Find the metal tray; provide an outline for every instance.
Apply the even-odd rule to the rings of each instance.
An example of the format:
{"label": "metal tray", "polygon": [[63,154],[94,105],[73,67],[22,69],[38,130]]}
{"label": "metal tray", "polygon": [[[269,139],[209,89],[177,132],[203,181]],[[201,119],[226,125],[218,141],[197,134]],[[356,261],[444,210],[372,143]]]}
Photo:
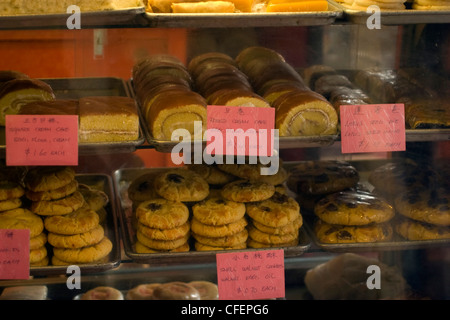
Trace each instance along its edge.
{"label": "metal tray", "polygon": [[[117,208],[114,199],[115,195],[111,176],[102,174],[77,174],[76,178],[79,183],[97,187],[102,186],[102,190],[109,196],[109,201],[106,207],[107,215],[105,223],[105,235],[110,239],[113,244],[113,248],[106,262],[91,264],[80,264],[79,266],[82,274],[100,272],[116,268],[120,265],[121,258],[120,243],[118,228]],[[48,249],[50,262],[48,266],[30,268],[30,275],[34,276],[51,275],[66,275],[67,267],[65,266],[51,266],[51,249],[49,245]]]}
{"label": "metal tray", "polygon": [[[133,245],[135,241],[135,232],[131,224],[132,204],[128,196],[127,191],[130,184],[134,179],[146,173],[167,170],[167,168],[129,168],[125,169],[120,169],[114,172],[113,177],[116,193],[117,207],[120,208],[119,213],[119,217],[125,254],[134,261],[138,263],[146,263],[152,266],[158,266],[184,264],[214,263],[216,258],[216,253],[220,253],[224,251],[196,251],[165,253],[143,254],[136,253],[133,249]],[[303,227],[299,230],[299,244],[294,247],[288,247],[284,248],[284,254],[286,258],[299,256],[309,249],[310,245],[310,241]],[[225,252],[237,252],[269,250],[275,248],[269,248],[253,249],[228,250]]]}
{"label": "metal tray", "polygon": [[[131,97],[126,82],[122,79],[114,77],[88,77],[86,78],[47,78],[41,80],[49,84],[52,88],[57,99],[77,99],[89,96],[120,96]],[[79,154],[83,155],[116,153],[125,152],[134,152],[138,146],[145,142],[145,138],[140,125],[139,132],[139,136],[137,140],[117,142],[105,142],[83,143],[79,143]],[[0,154],[5,152],[6,148],[5,141],[5,126],[0,127]]]}
{"label": "metal tray", "polygon": [[[143,16],[145,12],[145,7],[136,7],[117,10],[89,12],[82,12],[80,15],[82,29],[99,27],[103,28],[108,27],[132,27],[145,26],[145,20]],[[0,29],[6,30],[11,29],[67,29],[67,20],[71,15],[67,13],[62,13],[60,14],[24,15],[10,16],[0,16]]]}
{"label": "metal tray", "polygon": [[203,28],[208,27],[213,28],[226,28],[235,27],[239,28],[246,27],[261,27],[284,26],[315,26],[332,24],[337,18],[341,18],[343,15],[342,9],[329,2],[329,11],[288,13],[230,13],[226,14],[214,13],[198,13],[184,14],[162,13],[144,13],[149,27],[192,28]]}
{"label": "metal tray", "polygon": [[[411,9],[407,9],[403,10],[394,10],[390,11],[386,10],[381,11],[381,24],[386,25],[420,24],[441,23],[448,23],[450,20],[450,11],[419,10]],[[345,21],[351,22],[357,24],[366,24],[368,18],[373,14],[362,11],[350,9],[332,0],[328,0],[329,3],[343,11],[343,17]]]}

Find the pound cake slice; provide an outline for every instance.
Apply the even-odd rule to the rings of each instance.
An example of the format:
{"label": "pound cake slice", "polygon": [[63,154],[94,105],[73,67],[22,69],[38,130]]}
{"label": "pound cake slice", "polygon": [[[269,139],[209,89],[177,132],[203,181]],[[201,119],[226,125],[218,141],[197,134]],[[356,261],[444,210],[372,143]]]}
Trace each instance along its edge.
{"label": "pound cake slice", "polygon": [[107,142],[130,141],[138,139],[139,133],[139,119],[135,103],[132,98],[115,96],[101,96],[96,97],[85,97],[79,99],[79,143],[94,142]]}

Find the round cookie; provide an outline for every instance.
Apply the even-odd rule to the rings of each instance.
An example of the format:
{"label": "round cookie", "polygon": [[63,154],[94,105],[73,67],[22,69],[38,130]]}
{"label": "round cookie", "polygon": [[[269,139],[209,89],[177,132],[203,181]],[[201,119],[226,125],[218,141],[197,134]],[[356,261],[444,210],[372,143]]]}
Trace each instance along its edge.
{"label": "round cookie", "polygon": [[222,247],[232,247],[237,245],[246,241],[248,236],[248,232],[247,229],[242,230],[242,231],[232,235],[221,237],[209,237],[203,236],[193,233],[192,234],[193,237],[196,241],[209,246]]}
{"label": "round cookie", "polygon": [[289,177],[287,181],[287,185],[289,189],[298,194],[313,194],[315,195],[331,193],[354,187],[359,180],[359,172],[349,163],[344,161],[334,160],[325,160],[321,161],[305,161],[298,164],[289,169]]}
{"label": "round cookie", "polygon": [[257,164],[219,164],[218,167],[221,170],[227,173],[234,175],[242,180],[257,181],[263,182],[274,185],[279,185],[284,183],[287,179],[289,175],[285,168],[281,165],[281,161],[277,171],[272,174],[262,174],[262,168],[269,168],[269,165]]}
{"label": "round cookie", "polygon": [[84,293],[80,298],[80,300],[124,300],[124,296],[123,296],[122,292],[114,288],[106,286],[101,286],[92,289]]}
{"label": "round cookie", "polygon": [[190,234],[190,233],[185,234],[183,237],[177,239],[171,240],[156,240],[148,237],[138,230],[136,233],[137,241],[143,244],[143,245],[152,249],[159,250],[164,250],[166,251],[175,249],[183,245],[188,241]]}
{"label": "round cookie", "polygon": [[239,180],[226,184],[223,188],[221,194],[223,198],[233,201],[238,202],[255,202],[264,200],[270,198],[274,194],[275,190],[274,185],[262,182],[256,181]]}
{"label": "round cookie", "polygon": [[107,194],[101,190],[95,189],[89,186],[84,184],[80,184],[78,188],[78,190],[82,195],[86,203],[92,210],[97,211],[98,211],[103,208],[108,204],[109,200],[109,198]]}
{"label": "round cookie", "polygon": [[181,168],[175,168],[162,172],[155,177],[154,186],[157,193],[162,197],[168,200],[186,202],[200,201],[206,198],[209,193],[209,185],[202,177],[193,171]]}
{"label": "round cookie", "polygon": [[43,201],[60,199],[70,195],[76,191],[78,187],[78,180],[74,179],[66,185],[56,189],[46,191],[36,192],[29,190],[25,190],[25,195],[29,200],[34,201]]}
{"label": "round cookie", "polygon": [[50,232],[47,237],[48,237],[47,242],[54,247],[59,248],[70,248],[68,249],[80,248],[88,246],[93,245],[100,242],[103,238],[105,234],[104,229],[101,225],[99,225],[90,230],[86,232],[72,235],[63,235]]}
{"label": "round cookie", "polygon": [[153,283],[149,284],[141,284],[129,290],[128,291],[126,295],[126,300],[154,300],[154,298],[153,293],[155,288],[161,284],[159,283]]}
{"label": "round cookie", "polygon": [[29,249],[31,250],[39,248],[43,246],[47,243],[47,235],[45,232],[41,232],[40,234],[34,237],[30,238],[30,240]]}
{"label": "round cookie", "polygon": [[296,231],[292,233],[283,234],[281,235],[271,234],[263,232],[251,225],[248,228],[248,237],[258,242],[270,245],[278,245],[286,243],[289,243],[298,239],[298,231]]}
{"label": "round cookie", "polygon": [[200,300],[200,293],[194,287],[187,284],[183,282],[175,281],[174,282],[170,282],[162,284],[156,287],[153,292],[153,296],[155,297],[155,300]]}
{"label": "round cookie", "polygon": [[188,166],[189,170],[193,171],[202,177],[208,184],[213,185],[223,185],[237,179],[236,177],[228,173],[218,169],[217,165],[194,164]]}
{"label": "round cookie", "polygon": [[404,238],[408,240],[429,240],[446,239],[450,239],[450,227],[438,226],[424,223],[410,219],[406,218],[407,219],[402,219],[395,224],[395,231],[399,234]]}
{"label": "round cookie", "polygon": [[29,210],[24,208],[16,208],[8,211],[0,212],[0,229],[30,229],[30,238],[36,237],[43,232],[44,228],[44,224],[42,218]]}
{"label": "round cookie", "polygon": [[297,246],[299,241],[298,238],[293,240],[293,241],[287,243],[273,244],[262,243],[255,240],[249,237],[247,241],[247,247],[250,248],[257,248],[257,249],[261,248],[280,247],[288,247]]}
{"label": "round cookie", "polygon": [[136,202],[140,202],[156,198],[160,198],[154,187],[153,182],[155,178],[158,174],[158,172],[152,172],[146,173],[141,175],[133,180],[130,184],[128,188],[128,196],[131,201]]}
{"label": "round cookie", "polygon": [[170,229],[157,229],[148,227],[139,222],[137,225],[137,230],[145,236],[152,239],[157,240],[174,240],[185,237],[190,230],[190,226],[187,220],[185,223],[178,227]]}
{"label": "round cookie", "polygon": [[48,266],[49,262],[49,258],[48,255],[46,256],[41,260],[31,263],[30,262],[30,267],[43,267]]}
{"label": "round cookie", "polygon": [[446,188],[433,188],[426,190],[419,188],[413,188],[397,196],[394,201],[395,208],[399,214],[412,219],[415,220],[431,224],[443,226],[450,226],[450,195]]}
{"label": "round cookie", "polygon": [[47,255],[47,248],[44,246],[42,246],[35,249],[31,249],[30,251],[29,258],[29,262],[32,263],[36,263],[43,260]]}
{"label": "round cookie", "polygon": [[99,223],[99,218],[98,214],[94,211],[87,207],[83,207],[75,211],[66,215],[56,216],[48,216],[44,219],[44,223],[45,229],[49,232],[65,235],[72,235],[86,232],[91,230],[96,227]]}
{"label": "round cookie", "polygon": [[75,211],[81,208],[85,203],[83,195],[80,192],[76,191],[75,192],[66,197],[60,199],[52,200],[47,200],[35,201],[31,203],[30,209],[35,213],[42,216],[65,215]]}
{"label": "round cookie", "polygon": [[186,252],[190,251],[190,247],[188,242],[186,242],[180,246],[176,248],[168,250],[159,250],[148,247],[139,241],[138,240],[135,244],[135,249],[136,253],[142,254],[155,253],[175,252]]}
{"label": "round cookie", "polygon": [[91,263],[107,256],[111,252],[113,245],[109,238],[104,237],[100,242],[91,246],[80,248],[73,249],[61,248],[53,248],[53,252],[54,256],[63,261],[71,263]]}
{"label": "round cookie", "polygon": [[244,230],[247,225],[247,218],[243,217],[237,221],[226,224],[220,225],[207,225],[201,222],[197,219],[194,216],[191,220],[191,231],[201,236],[212,237],[222,237],[235,234]]}
{"label": "round cookie", "polygon": [[11,199],[0,201],[0,212],[14,209],[19,208],[22,206],[22,202],[21,198],[11,198]]}
{"label": "round cookie", "polygon": [[237,202],[224,199],[222,198],[217,197],[213,198],[208,198],[196,204],[192,207],[192,211],[193,217],[203,224],[216,226],[217,225],[223,225],[235,222],[243,218],[245,214],[246,208],[244,203]]}
{"label": "round cookie", "polygon": [[230,250],[238,250],[247,248],[247,242],[245,241],[241,243],[231,246],[222,247],[218,246],[214,246],[203,244],[197,241],[196,241],[194,245],[196,251],[211,251]]}
{"label": "round cookie", "polygon": [[330,194],[320,199],[316,204],[314,210],[315,215],[325,222],[332,224],[339,225],[360,226],[369,224],[386,222],[393,218],[395,214],[394,208],[382,198],[368,192],[360,190],[347,190]]}
{"label": "round cookie", "polygon": [[300,229],[303,224],[303,219],[302,215],[299,215],[297,219],[296,219],[290,223],[287,224],[280,227],[273,227],[267,226],[255,220],[252,220],[252,225],[257,229],[265,233],[276,235],[282,235],[294,233],[296,232]]}
{"label": "round cookie", "polygon": [[300,206],[293,198],[283,194],[276,193],[270,198],[260,202],[246,204],[247,213],[250,218],[264,225],[276,228],[284,226],[299,218],[300,212]]}
{"label": "round cookie", "polygon": [[322,221],[320,219],[315,222],[314,229],[315,235],[319,242],[332,244],[337,243],[358,243],[379,242],[391,240],[393,235],[393,229],[390,223],[373,224],[368,226],[352,226],[332,225]]}
{"label": "round cookie", "polygon": [[187,206],[180,202],[172,201],[162,198],[145,201],[139,204],[136,210],[136,217],[139,222],[151,228],[160,229],[172,229],[180,226],[187,222],[189,218],[189,210]]}
{"label": "round cookie", "polygon": [[24,188],[17,182],[13,181],[4,180],[0,181],[0,201],[8,200],[13,199],[20,198],[25,192]]}
{"label": "round cookie", "polygon": [[30,169],[27,173],[24,179],[25,187],[30,190],[35,192],[39,192],[52,190],[60,188],[68,184],[74,180],[75,176],[75,172],[72,167],[64,166],[38,166]]}
{"label": "round cookie", "polygon": [[192,281],[188,282],[188,285],[192,286],[197,289],[200,295],[200,300],[218,300],[219,296],[218,287],[216,284],[209,281],[204,281],[199,280],[195,281]]}
{"label": "round cookie", "polygon": [[[70,262],[64,261],[53,255],[51,258],[51,262],[53,266],[64,266],[73,265],[74,263],[75,262]],[[92,262],[89,264],[103,264],[108,262],[107,256]],[[75,263],[77,263],[76,261]]]}

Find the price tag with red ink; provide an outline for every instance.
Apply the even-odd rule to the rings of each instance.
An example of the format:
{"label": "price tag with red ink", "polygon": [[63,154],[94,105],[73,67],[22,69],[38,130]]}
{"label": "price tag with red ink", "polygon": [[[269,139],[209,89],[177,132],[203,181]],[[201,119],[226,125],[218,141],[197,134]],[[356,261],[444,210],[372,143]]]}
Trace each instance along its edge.
{"label": "price tag with red ink", "polygon": [[285,297],[284,258],[284,250],[262,250],[258,251],[223,253],[216,255],[217,271],[217,278],[220,300],[241,300],[281,298]]}
{"label": "price tag with red ink", "polygon": [[30,230],[26,229],[0,229],[0,279],[6,280],[9,279],[29,279],[29,259],[30,251],[29,247],[30,239]]}
{"label": "price tag with red ink", "polygon": [[78,115],[7,115],[5,122],[6,154],[6,162],[8,166],[28,166],[51,165],[78,165]]}
{"label": "price tag with red ink", "polygon": [[406,151],[404,104],[372,104],[370,105],[344,105],[340,106],[341,135],[341,145],[342,153],[388,152],[401,151]]}
{"label": "price tag with red ink", "polygon": [[209,105],[207,109],[206,153],[212,155],[260,156],[272,156],[274,143],[275,112],[274,108],[245,107],[221,106]]}

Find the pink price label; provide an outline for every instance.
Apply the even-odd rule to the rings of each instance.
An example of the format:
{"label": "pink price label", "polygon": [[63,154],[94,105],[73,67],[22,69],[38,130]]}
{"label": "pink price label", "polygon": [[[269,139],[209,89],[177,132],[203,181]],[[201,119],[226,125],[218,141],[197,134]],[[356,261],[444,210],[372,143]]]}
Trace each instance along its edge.
{"label": "pink price label", "polygon": [[207,110],[206,153],[212,155],[260,156],[273,156],[274,136],[275,112],[274,108],[245,107],[222,106],[208,105]]}
{"label": "pink price label", "polygon": [[285,296],[284,259],[284,250],[262,250],[260,251],[234,252],[217,254],[216,256],[219,297],[220,300],[240,300],[261,299],[282,298]]}
{"label": "pink price label", "polygon": [[78,115],[7,115],[5,125],[6,151],[6,162],[8,166],[32,166],[55,165],[78,165]]}
{"label": "pink price label", "polygon": [[6,280],[7,279],[29,279],[29,261],[30,251],[29,247],[30,239],[30,230],[26,229],[0,229],[0,279]]}
{"label": "pink price label", "polygon": [[405,134],[405,127],[404,104],[372,104],[370,105],[344,105],[340,106],[341,135],[341,149],[342,153],[390,152],[397,151],[406,151]]}

